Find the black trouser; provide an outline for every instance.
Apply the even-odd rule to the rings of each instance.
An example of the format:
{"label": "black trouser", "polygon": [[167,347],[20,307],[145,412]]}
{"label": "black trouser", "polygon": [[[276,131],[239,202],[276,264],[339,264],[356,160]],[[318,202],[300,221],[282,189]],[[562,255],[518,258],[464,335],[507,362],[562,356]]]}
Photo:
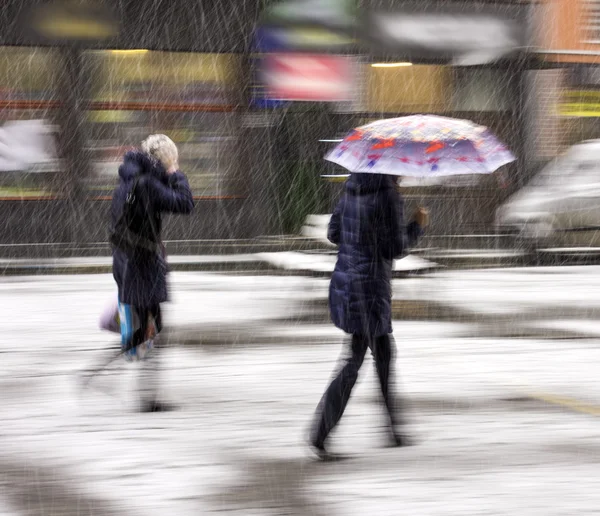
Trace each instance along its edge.
{"label": "black trouser", "polygon": [[129,305],[130,309],[135,312],[139,322],[139,328],[136,329],[132,327],[130,336],[124,346],[125,350],[131,349],[145,342],[148,336],[148,326],[149,318],[153,319],[155,326],[156,336],[162,331],[162,318],[160,306],[161,305],[157,304],[147,308],[145,308]]}
{"label": "black trouser", "polygon": [[140,363],[139,380],[139,387],[138,392],[141,404],[155,402],[158,396],[160,385],[160,354],[161,342],[160,333],[162,329],[162,317],[160,305],[157,304],[147,308],[137,307],[131,307],[136,313],[139,323],[139,328],[135,329],[125,345],[125,349],[130,349],[143,343],[147,340],[148,334],[148,326],[149,318],[152,318],[154,322],[156,335],[154,336],[152,353]]}
{"label": "black trouser", "polygon": [[363,362],[367,349],[371,348],[385,405],[388,414],[391,427],[394,434],[398,431],[400,423],[398,409],[396,405],[393,390],[393,361],[395,353],[395,347],[393,337],[387,335],[375,338],[353,335],[350,341],[350,348],[351,354],[346,360],[342,368],[327,389],[320,402],[315,415],[315,421],[311,440],[318,445],[322,445],[331,431],[339,421],[343,414],[358,376],[359,370]]}

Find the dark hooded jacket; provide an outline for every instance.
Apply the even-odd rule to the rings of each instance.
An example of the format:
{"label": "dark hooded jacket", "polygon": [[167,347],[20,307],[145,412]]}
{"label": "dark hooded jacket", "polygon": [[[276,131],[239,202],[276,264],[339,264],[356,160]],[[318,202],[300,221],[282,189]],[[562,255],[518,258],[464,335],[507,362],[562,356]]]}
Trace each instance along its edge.
{"label": "dark hooded jacket", "polygon": [[332,321],[337,327],[350,334],[381,336],[392,332],[391,317],[391,284],[393,260],[402,257],[417,240],[421,232],[419,225],[413,221],[406,227],[404,223],[403,202],[392,176],[380,174],[351,174],[345,185],[345,190],[333,213],[328,230],[328,239],[339,246],[338,259],[330,282],[329,302]]}
{"label": "dark hooded jacket", "polygon": [[[134,216],[135,230],[154,242],[161,243],[162,213],[174,213],[189,214],[193,209],[194,205],[192,193],[185,175],[178,171],[169,175],[161,164],[141,151],[131,151],[125,154],[123,163],[119,169],[119,184],[113,194],[111,210],[111,231],[121,216],[127,197],[133,186],[136,176],[141,175],[135,193],[136,198]],[[166,275],[167,271],[165,255],[141,251],[130,258],[119,249],[113,249],[113,275],[118,286],[119,301],[143,308],[149,308],[168,299]]]}

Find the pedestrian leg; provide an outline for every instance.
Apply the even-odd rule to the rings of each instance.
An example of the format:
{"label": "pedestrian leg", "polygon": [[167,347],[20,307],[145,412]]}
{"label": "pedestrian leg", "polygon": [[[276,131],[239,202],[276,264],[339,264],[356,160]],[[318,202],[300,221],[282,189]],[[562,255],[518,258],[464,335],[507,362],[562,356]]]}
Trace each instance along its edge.
{"label": "pedestrian leg", "polygon": [[393,436],[397,444],[401,444],[402,437],[401,432],[403,424],[401,412],[396,394],[394,389],[395,371],[395,343],[393,337],[389,335],[384,335],[374,339],[373,344],[373,354],[377,373],[384,402]]}
{"label": "pedestrian leg", "polygon": [[161,352],[160,347],[160,336],[156,336],[153,340],[151,352],[139,363],[140,368],[138,380],[138,386],[140,409],[141,412],[154,412],[158,403],[160,388],[160,356]]}
{"label": "pedestrian leg", "polygon": [[[145,334],[148,340],[143,344],[146,348],[140,364],[139,385],[140,407],[140,411],[145,412],[158,412],[170,410],[174,408],[160,401],[161,381],[161,365],[163,336],[161,335],[162,325],[162,320],[160,307],[156,306],[146,311],[146,321]],[[152,328],[148,328],[148,321],[155,326]]]}
{"label": "pedestrian leg", "polygon": [[363,362],[368,345],[368,337],[353,335],[350,342],[350,348],[351,354],[340,371],[331,383],[324,394],[316,410],[314,426],[311,437],[312,444],[318,448],[323,448],[325,440],[331,431],[339,421],[343,414],[358,376],[359,370]]}

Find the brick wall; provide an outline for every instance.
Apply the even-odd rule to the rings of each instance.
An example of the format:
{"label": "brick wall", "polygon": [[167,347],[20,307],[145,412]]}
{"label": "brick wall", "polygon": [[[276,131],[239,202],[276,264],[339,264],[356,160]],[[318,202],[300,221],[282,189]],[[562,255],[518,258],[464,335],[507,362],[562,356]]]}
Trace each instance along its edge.
{"label": "brick wall", "polygon": [[543,162],[555,157],[564,150],[566,143],[562,126],[562,120],[558,112],[558,107],[565,84],[565,71],[561,69],[554,69],[550,70],[537,70],[528,72],[528,83],[527,108],[529,122],[527,126],[529,154],[535,161]]}

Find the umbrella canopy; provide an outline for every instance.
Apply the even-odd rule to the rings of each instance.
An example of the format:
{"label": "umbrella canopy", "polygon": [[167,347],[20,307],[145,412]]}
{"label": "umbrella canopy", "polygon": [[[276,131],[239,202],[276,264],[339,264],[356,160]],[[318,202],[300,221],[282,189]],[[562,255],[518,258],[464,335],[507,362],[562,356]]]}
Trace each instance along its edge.
{"label": "umbrella canopy", "polygon": [[468,174],[485,174],[492,173],[500,167],[515,160],[515,156],[486,127],[475,124],[470,121],[430,115],[416,115],[382,120],[354,129],[331,151],[326,155],[325,159],[340,165],[352,172],[377,173],[416,177],[429,177]]}

